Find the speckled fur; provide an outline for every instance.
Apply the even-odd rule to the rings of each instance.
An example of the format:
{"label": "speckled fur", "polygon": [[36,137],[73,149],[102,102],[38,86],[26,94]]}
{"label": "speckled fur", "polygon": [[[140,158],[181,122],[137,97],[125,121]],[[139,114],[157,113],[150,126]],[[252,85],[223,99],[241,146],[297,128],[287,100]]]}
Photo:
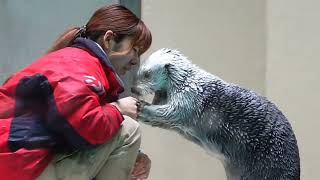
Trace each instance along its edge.
{"label": "speckled fur", "polygon": [[154,92],[156,92],[155,102],[151,104],[144,103],[140,106],[138,120],[147,124],[176,131],[189,140],[199,145],[220,159],[225,168],[228,180],[300,180],[300,165],[299,154],[296,139],[291,127],[287,119],[276,106],[265,98],[252,91],[242,88],[234,84],[229,83],[203,70],[193,64],[178,51],[169,49],[160,49],[151,55],[141,66],[138,72],[137,85],[137,89],[142,95]]}

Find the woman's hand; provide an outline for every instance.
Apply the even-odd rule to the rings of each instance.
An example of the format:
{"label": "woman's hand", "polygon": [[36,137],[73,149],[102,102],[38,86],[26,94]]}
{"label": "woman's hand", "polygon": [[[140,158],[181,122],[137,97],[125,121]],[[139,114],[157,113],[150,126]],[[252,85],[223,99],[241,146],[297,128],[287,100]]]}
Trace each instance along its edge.
{"label": "woman's hand", "polygon": [[117,107],[119,111],[120,111],[122,115],[125,115],[130,117],[134,119],[138,118],[137,117],[137,104],[138,100],[136,98],[130,97],[127,97],[120,99],[115,102],[109,103]]}
{"label": "woman's hand", "polygon": [[132,178],[135,179],[140,180],[144,180],[148,178],[150,172],[151,166],[151,161],[148,156],[149,155],[144,154],[143,152],[139,152],[134,166],[133,169],[132,174]]}

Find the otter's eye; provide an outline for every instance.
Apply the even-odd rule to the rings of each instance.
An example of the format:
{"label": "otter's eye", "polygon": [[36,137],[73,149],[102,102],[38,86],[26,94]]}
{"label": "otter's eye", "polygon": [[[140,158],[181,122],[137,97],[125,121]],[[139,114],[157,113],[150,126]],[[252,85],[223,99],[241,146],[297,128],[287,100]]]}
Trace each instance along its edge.
{"label": "otter's eye", "polygon": [[145,72],[144,73],[143,75],[145,79],[149,79],[151,76],[151,71],[150,70]]}

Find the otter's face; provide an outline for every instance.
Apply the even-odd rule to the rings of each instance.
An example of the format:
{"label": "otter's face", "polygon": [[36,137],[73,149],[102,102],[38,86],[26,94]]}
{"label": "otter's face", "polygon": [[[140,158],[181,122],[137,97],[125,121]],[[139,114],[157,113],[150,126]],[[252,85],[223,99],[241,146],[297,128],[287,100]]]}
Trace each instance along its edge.
{"label": "otter's face", "polygon": [[166,70],[165,65],[161,64],[146,65],[142,64],[138,72],[137,81],[137,88],[141,91],[141,95],[144,95],[152,93],[158,91],[166,91],[167,86],[168,74]]}
{"label": "otter's face", "polygon": [[141,65],[138,71],[137,78],[137,84],[136,88],[133,88],[135,92],[133,92],[142,96],[156,92],[165,92],[167,91],[168,81],[169,76],[168,75],[167,66],[170,62],[170,54],[167,53],[169,49],[160,49],[149,56]]}

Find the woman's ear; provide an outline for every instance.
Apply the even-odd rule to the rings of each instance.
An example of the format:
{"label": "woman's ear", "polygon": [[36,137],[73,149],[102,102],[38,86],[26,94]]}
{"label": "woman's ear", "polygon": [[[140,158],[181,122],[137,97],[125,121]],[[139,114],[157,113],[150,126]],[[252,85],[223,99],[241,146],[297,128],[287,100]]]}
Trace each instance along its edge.
{"label": "woman's ear", "polygon": [[114,35],[115,35],[111,30],[107,30],[109,31],[106,31],[103,37],[103,44],[105,48],[108,52],[111,51],[114,45]]}

